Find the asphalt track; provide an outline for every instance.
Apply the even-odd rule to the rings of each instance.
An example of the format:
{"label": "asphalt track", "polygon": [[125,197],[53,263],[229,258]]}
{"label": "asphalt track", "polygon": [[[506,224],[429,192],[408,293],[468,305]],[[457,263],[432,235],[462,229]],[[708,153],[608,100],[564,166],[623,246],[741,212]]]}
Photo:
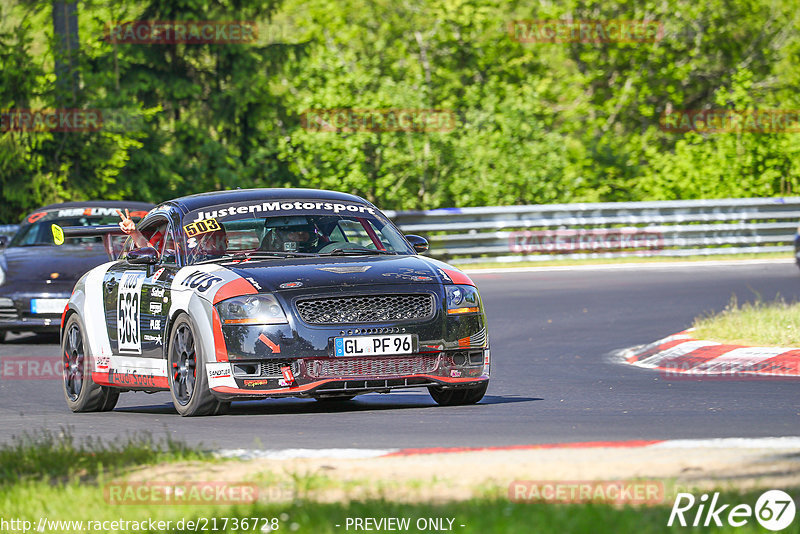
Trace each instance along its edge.
{"label": "asphalt track", "polygon": [[[610,362],[610,351],[650,342],[688,327],[697,314],[722,309],[734,294],[740,301],[781,296],[788,300],[800,299],[800,272],[792,263],[779,262],[755,265],[700,265],[471,274],[481,291],[487,310],[492,351],[492,381],[484,401],[474,406],[444,408],[436,406],[425,390],[366,395],[331,409],[312,400],[295,399],[236,402],[226,417],[182,418],[173,410],[168,394],[126,393],[112,413],[72,414],[64,403],[59,379],[21,380],[8,377],[0,378],[0,441],[9,441],[12,436],[44,430],[112,439],[145,432],[157,437],[168,436],[207,448],[322,448],[467,447],[610,440],[789,436],[800,435],[800,381],[748,380],[668,380],[655,371]],[[58,355],[56,339],[25,335],[0,345],[0,358]]]}

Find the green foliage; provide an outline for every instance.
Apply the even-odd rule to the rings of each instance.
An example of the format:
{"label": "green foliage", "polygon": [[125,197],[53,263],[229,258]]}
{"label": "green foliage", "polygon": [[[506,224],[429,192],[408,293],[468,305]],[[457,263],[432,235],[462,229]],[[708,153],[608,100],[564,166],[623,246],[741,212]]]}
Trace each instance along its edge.
{"label": "green foliage", "polygon": [[[0,132],[0,221],[11,222],[38,205],[57,200],[99,198],[159,201],[194,192],[241,187],[318,187],[358,193],[386,208],[403,209],[536,203],[794,195],[800,188],[800,144],[797,133],[671,133],[659,128],[659,116],[667,110],[707,109],[752,110],[800,108],[796,88],[800,80],[800,9],[794,0],[625,1],[571,0],[559,3],[489,0],[309,0],[302,3],[252,0],[122,0],[78,3],[80,49],[76,63],[80,89],[73,95],[55,80],[54,63],[57,53],[49,4],[7,0],[0,2],[1,109],[44,109],[69,106],[103,110],[123,119],[94,132]],[[257,23],[261,31],[255,44],[114,44],[103,38],[111,20],[239,20]],[[517,19],[658,20],[664,33],[656,42],[521,43],[509,35],[508,24]],[[316,131],[304,127],[301,116],[310,109],[437,109],[451,111],[458,120],[451,131]]]}

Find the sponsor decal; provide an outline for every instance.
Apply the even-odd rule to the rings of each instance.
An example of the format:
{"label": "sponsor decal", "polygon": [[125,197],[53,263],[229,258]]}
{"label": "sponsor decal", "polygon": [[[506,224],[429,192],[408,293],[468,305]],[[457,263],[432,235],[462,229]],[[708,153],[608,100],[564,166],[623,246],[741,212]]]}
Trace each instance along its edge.
{"label": "sponsor decal", "polygon": [[152,375],[147,375],[135,373],[122,373],[114,369],[109,369],[108,374],[108,381],[114,384],[141,387],[157,387],[155,381],[156,377]]}
{"label": "sponsor decal", "polygon": [[251,283],[251,284],[255,289],[259,290],[263,289],[261,287],[256,280],[251,277],[247,277],[246,280]]}
{"label": "sponsor decal", "polygon": [[155,314],[160,314],[162,311],[162,304],[159,302],[151,302],[149,306],[149,309],[150,313]]}
{"label": "sponsor decal", "polygon": [[370,269],[373,266],[343,266],[323,267],[317,268],[317,270],[334,273],[341,274],[363,273]]}
{"label": "sponsor decal", "polygon": [[286,366],[282,367],[281,368],[281,372],[283,376],[283,378],[288,384],[292,384],[295,380],[295,378],[292,372],[290,367]]}
{"label": "sponsor decal", "polygon": [[150,322],[150,330],[160,330],[162,321],[161,319],[151,319]]}
{"label": "sponsor decal", "polygon": [[359,204],[347,203],[289,201],[283,202],[275,201],[256,204],[248,204],[237,206],[230,206],[210,211],[199,211],[196,218],[193,222],[239,215],[259,213],[275,213],[279,214],[287,212],[308,211],[315,210],[337,214],[341,212],[376,214],[375,208]]}
{"label": "sponsor decal", "polygon": [[196,237],[192,237],[187,240],[187,246],[189,249],[193,249],[197,247],[198,243]]}
{"label": "sponsor decal", "polygon": [[282,387],[289,387],[291,386],[291,382],[287,382],[285,379],[281,378],[279,379],[278,380],[278,385]]}
{"label": "sponsor decal", "polygon": [[275,343],[262,333],[259,335],[258,340],[265,344],[271,349],[272,353],[276,354],[281,352],[280,345]]}
{"label": "sponsor decal", "polygon": [[[164,296],[164,291],[165,291],[163,287],[153,287],[150,292],[151,297],[156,298],[160,298]],[[163,271],[163,267],[161,270]]]}
{"label": "sponsor decal", "polygon": [[96,356],[95,359],[96,365],[96,369],[101,370],[108,370],[110,363],[110,356]]}
{"label": "sponsor decal", "polygon": [[196,271],[188,276],[181,283],[181,285],[189,287],[199,292],[205,292],[216,284],[223,281],[223,279],[200,271]]}
{"label": "sponsor decal", "polygon": [[[163,296],[164,289],[160,287],[151,289],[151,295],[155,297],[159,297]],[[163,267],[154,272],[152,279],[154,281],[159,280],[161,276],[165,271]],[[160,294],[156,293],[160,290]]]}
{"label": "sponsor decal", "polygon": [[[117,214],[117,208],[103,207],[91,207],[87,208],[76,208],[62,209],[57,212],[59,217],[92,216],[112,216]],[[142,218],[147,212],[132,212],[130,214],[132,218],[137,216]]]}
{"label": "sponsor decal", "polygon": [[209,218],[202,220],[193,222],[184,226],[184,231],[188,237],[193,237],[199,235],[216,231],[222,228],[215,218]]}
{"label": "sponsor decal", "polygon": [[208,376],[212,378],[230,377],[231,375],[230,367],[225,368],[213,369],[208,371]]}
{"label": "sponsor decal", "polygon": [[282,289],[293,288],[302,287],[304,283],[297,281],[295,282],[288,282],[281,284],[280,284],[279,288]]}
{"label": "sponsor decal", "polygon": [[144,277],[143,273],[134,271],[125,271],[118,288],[117,305],[117,333],[120,353],[130,353],[141,354],[140,324],[140,296]]}
{"label": "sponsor decal", "polygon": [[266,386],[270,383],[268,379],[258,379],[256,380],[244,380],[242,384],[246,387]]}
{"label": "sponsor decal", "polygon": [[155,342],[156,345],[163,345],[162,337],[160,334],[156,336],[145,334],[143,337],[145,341],[148,341]]}
{"label": "sponsor decal", "polygon": [[430,281],[434,279],[426,271],[422,271],[409,268],[400,268],[398,272],[383,273],[382,276],[386,277],[397,278],[410,281]]}
{"label": "sponsor decal", "polygon": [[40,212],[32,214],[27,218],[27,223],[33,223],[41,219],[47,215],[47,212]]}
{"label": "sponsor decal", "polygon": [[460,376],[462,375],[461,371],[455,369],[450,371],[450,376],[454,378],[462,377]]}

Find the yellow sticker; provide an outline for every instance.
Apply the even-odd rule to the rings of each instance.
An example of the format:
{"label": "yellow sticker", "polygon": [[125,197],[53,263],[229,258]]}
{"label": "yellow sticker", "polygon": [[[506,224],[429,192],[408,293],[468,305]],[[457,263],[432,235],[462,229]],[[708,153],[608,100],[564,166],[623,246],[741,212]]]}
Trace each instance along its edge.
{"label": "yellow sticker", "polygon": [[215,231],[221,229],[220,224],[213,218],[209,218],[189,224],[184,226],[184,229],[188,237],[192,237],[198,235]]}
{"label": "yellow sticker", "polygon": [[61,227],[55,224],[51,224],[51,229],[53,236],[55,245],[63,245],[65,240],[64,239],[64,235],[63,231]]}

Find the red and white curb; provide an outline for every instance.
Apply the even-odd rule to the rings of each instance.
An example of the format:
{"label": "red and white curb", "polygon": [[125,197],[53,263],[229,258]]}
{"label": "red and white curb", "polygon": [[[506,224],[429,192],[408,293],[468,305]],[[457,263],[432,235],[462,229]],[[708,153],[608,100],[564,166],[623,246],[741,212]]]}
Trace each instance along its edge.
{"label": "red and white curb", "polygon": [[800,436],[784,437],[692,439],[611,441],[603,441],[480,447],[447,447],[378,449],[339,448],[321,449],[283,449],[263,450],[227,449],[216,451],[215,456],[222,458],[232,458],[244,460],[264,459],[275,460],[304,459],[361,459],[403,457],[421,455],[484,452],[502,452],[557,449],[626,448],[659,449],[759,449],[782,450],[800,450]]}
{"label": "red and white curb", "polygon": [[775,347],[753,347],[738,345],[733,345],[695,339],[690,335],[691,329],[664,338],[651,344],[623,350],[619,354],[624,361],[635,366],[659,370],[668,375],[677,377],[708,376],[734,378],[800,378],[800,349]]}

